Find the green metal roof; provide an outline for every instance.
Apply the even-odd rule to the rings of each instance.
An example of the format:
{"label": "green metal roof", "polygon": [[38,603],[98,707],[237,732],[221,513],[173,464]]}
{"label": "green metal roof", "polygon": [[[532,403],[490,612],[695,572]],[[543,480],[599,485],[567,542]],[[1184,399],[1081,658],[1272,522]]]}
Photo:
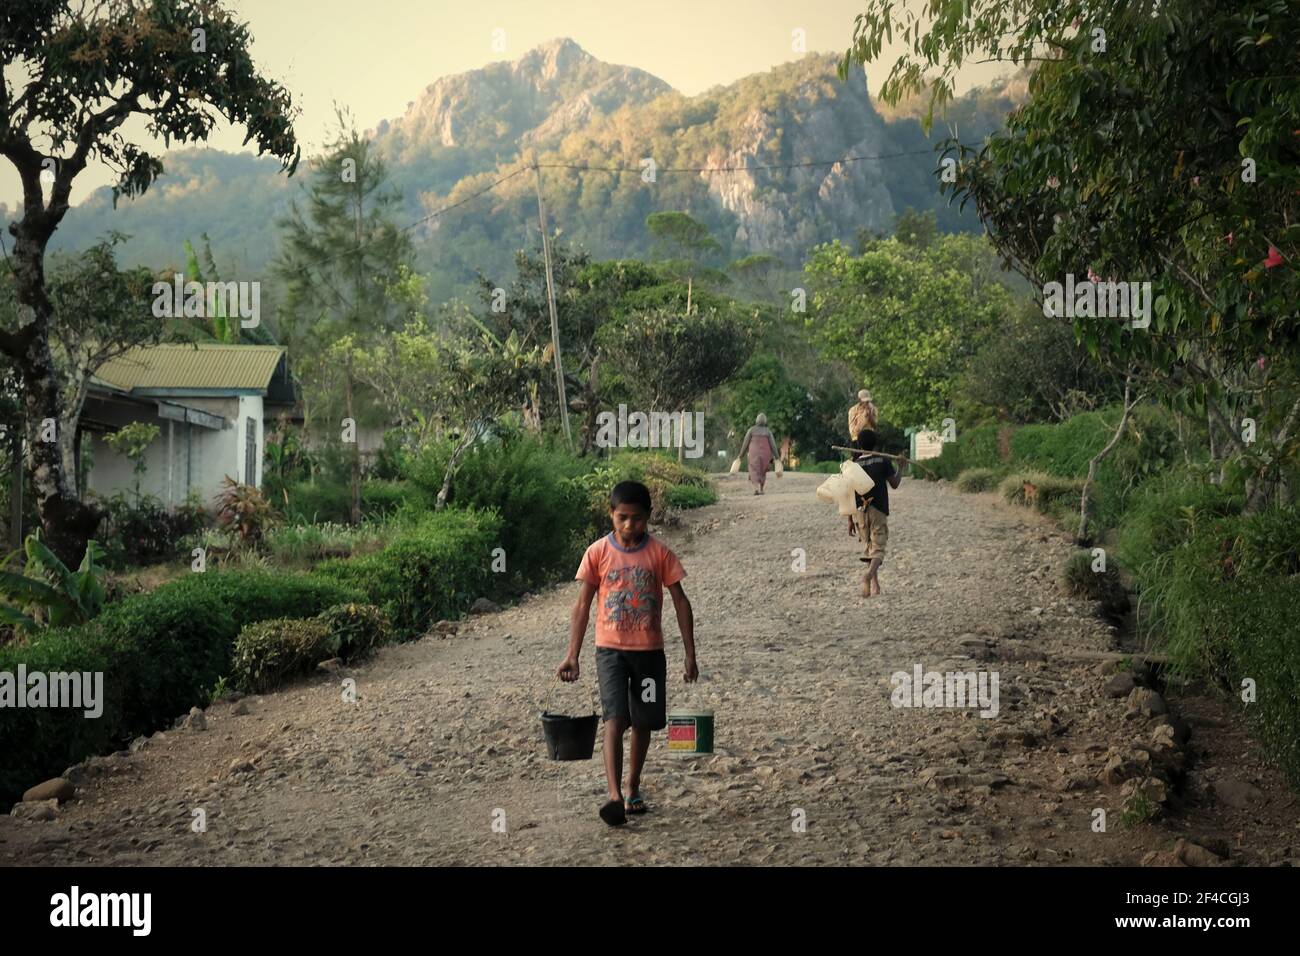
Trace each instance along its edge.
{"label": "green metal roof", "polygon": [[124,390],[164,389],[266,390],[284,353],[283,347],[270,345],[233,345],[213,343],[162,345],[134,348],[103,365],[94,376],[99,381]]}

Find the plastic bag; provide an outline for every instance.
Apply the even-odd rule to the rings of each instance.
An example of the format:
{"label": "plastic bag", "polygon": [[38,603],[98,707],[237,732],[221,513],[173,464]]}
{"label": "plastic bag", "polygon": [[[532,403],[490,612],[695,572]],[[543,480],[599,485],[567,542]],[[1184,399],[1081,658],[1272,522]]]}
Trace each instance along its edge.
{"label": "plastic bag", "polygon": [[729,474],[738,474],[740,469],[741,460],[738,456],[731,464],[729,471]]}

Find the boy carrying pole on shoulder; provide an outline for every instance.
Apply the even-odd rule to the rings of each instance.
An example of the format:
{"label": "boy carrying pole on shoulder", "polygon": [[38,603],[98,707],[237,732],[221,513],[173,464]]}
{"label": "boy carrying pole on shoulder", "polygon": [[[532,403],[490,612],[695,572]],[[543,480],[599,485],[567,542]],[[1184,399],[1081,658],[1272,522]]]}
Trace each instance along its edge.
{"label": "boy carrying pole on shoulder", "polygon": [[881,593],[878,577],[878,573],[884,557],[888,539],[889,488],[897,489],[901,481],[901,471],[909,465],[906,455],[900,456],[900,467],[896,469],[890,459],[873,453],[877,450],[879,438],[873,430],[863,429],[858,434],[855,443],[860,452],[853,459],[873,481],[873,486],[865,498],[855,495],[857,507],[856,518],[859,540],[864,548],[864,555],[859,559],[868,562],[860,594],[866,599]]}

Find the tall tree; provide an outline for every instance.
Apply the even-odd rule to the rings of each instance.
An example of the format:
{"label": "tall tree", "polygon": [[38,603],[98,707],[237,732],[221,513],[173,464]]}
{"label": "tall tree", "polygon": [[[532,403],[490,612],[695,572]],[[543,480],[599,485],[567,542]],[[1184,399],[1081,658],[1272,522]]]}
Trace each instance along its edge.
{"label": "tall tree", "polygon": [[[625,385],[646,410],[688,414],[688,406],[733,376],[749,359],[757,335],[756,314],[743,315],[738,309],[710,310],[688,315],[675,309],[657,308],[634,312],[600,330],[601,347]],[[679,461],[685,450],[679,442]]]}
{"label": "tall tree", "polygon": [[48,546],[67,563],[79,558],[99,516],[75,495],[58,443],[41,440],[44,422],[60,419],[62,395],[51,339],[55,311],[45,273],[46,247],[68,210],[72,184],[93,157],[115,172],[114,197],[142,195],[164,169],[149,147],[130,141],[121,130],[131,117],[144,119],[147,131],[167,143],[205,141],[217,117],[244,126],[261,151],[274,155],[291,175],[300,155],[293,133],[289,92],[257,71],[248,51],[251,40],[247,25],[236,20],[218,0],[118,0],[112,3],[35,0],[0,7],[0,153],[15,167],[23,187],[22,218],[12,223],[14,276],[19,312],[18,329],[0,332],[0,349],[14,364],[22,378],[27,426],[27,461]]}
{"label": "tall tree", "polygon": [[[705,266],[709,257],[720,250],[720,245],[705,226],[685,212],[668,211],[652,213],[646,218],[646,226],[658,255],[665,260],[664,264],[670,273],[686,281],[688,286],[688,312],[690,309],[691,291],[695,278],[705,271]],[[724,284],[730,279],[723,273],[708,269],[708,274],[715,284]]]}
{"label": "tall tree", "polygon": [[893,239],[875,242],[861,255],[853,256],[837,242],[815,248],[805,267],[812,296],[805,324],[826,361],[842,361],[852,370],[859,385],[868,385],[887,420],[902,424],[935,424],[951,411],[956,385],[977,349],[990,340],[1011,308],[1011,296],[1006,287],[987,275],[996,272],[996,260],[983,238],[949,233],[922,251]]}
{"label": "tall tree", "polygon": [[[164,328],[151,312],[153,275],[148,269],[118,270],[113,247],[127,237],[114,233],[77,256],[58,252],[51,257],[47,288],[54,314],[49,342],[60,399],[55,434],[61,467],[75,489],[77,478],[75,469],[78,426],[93,375],[109,361],[136,346],[156,343]],[[0,262],[0,331],[18,332],[20,311],[12,267]]]}
{"label": "tall tree", "polygon": [[[401,196],[388,184],[386,166],[342,110],[337,111],[338,132],[325,157],[312,161],[309,184],[305,188],[305,210],[296,200],[278,225],[282,231],[282,250],[273,268],[284,289],[279,329],[305,379],[314,386],[303,398],[309,414],[314,404],[336,422],[345,417],[356,423],[362,399],[358,392],[357,349],[366,350],[378,339],[401,329],[409,316],[411,253],[410,235],[394,223]],[[360,449],[355,439],[349,448],[352,521],[360,521]],[[335,376],[340,380],[342,408],[336,402]]]}
{"label": "tall tree", "polygon": [[[854,45],[844,62],[871,60],[894,33],[907,37],[906,48],[890,69],[881,95],[893,103],[938,68],[930,88],[933,104],[950,95],[956,70],[972,56],[1035,64],[1028,102],[1008,116],[1007,128],[977,150],[949,141],[944,187],[964,203],[973,202],[1001,256],[1039,288],[1068,274],[1151,284],[1149,326],[1138,329],[1082,309],[1072,324],[1093,355],[1180,410],[1208,415],[1215,453],[1229,448],[1248,471],[1246,510],[1291,497],[1286,478],[1300,451],[1300,317],[1294,305],[1300,297],[1300,161],[1300,95],[1294,64],[1300,21],[1288,0],[1238,0],[1230,5],[1184,0],[1140,3],[1111,0],[975,0],[932,3],[918,16],[874,0],[856,24]],[[1255,418],[1259,436],[1252,444],[1243,435],[1243,418]]]}

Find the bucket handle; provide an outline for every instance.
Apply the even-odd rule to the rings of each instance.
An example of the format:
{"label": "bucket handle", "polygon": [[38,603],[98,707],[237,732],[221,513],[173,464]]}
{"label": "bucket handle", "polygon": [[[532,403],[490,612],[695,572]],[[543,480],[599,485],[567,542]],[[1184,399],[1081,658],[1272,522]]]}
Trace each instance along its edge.
{"label": "bucket handle", "polygon": [[697,676],[696,681],[690,684],[683,683],[683,690],[680,696],[681,702],[680,706],[698,706],[702,704],[706,704],[716,709],[716,704],[701,686],[705,681],[702,673]]}
{"label": "bucket handle", "polygon": [[[544,706],[543,713],[550,713],[550,703],[555,691],[562,683],[558,675],[556,675],[551,684],[547,694]],[[592,693],[590,683],[586,683],[587,689],[587,694],[593,715],[597,713],[594,695]]]}

